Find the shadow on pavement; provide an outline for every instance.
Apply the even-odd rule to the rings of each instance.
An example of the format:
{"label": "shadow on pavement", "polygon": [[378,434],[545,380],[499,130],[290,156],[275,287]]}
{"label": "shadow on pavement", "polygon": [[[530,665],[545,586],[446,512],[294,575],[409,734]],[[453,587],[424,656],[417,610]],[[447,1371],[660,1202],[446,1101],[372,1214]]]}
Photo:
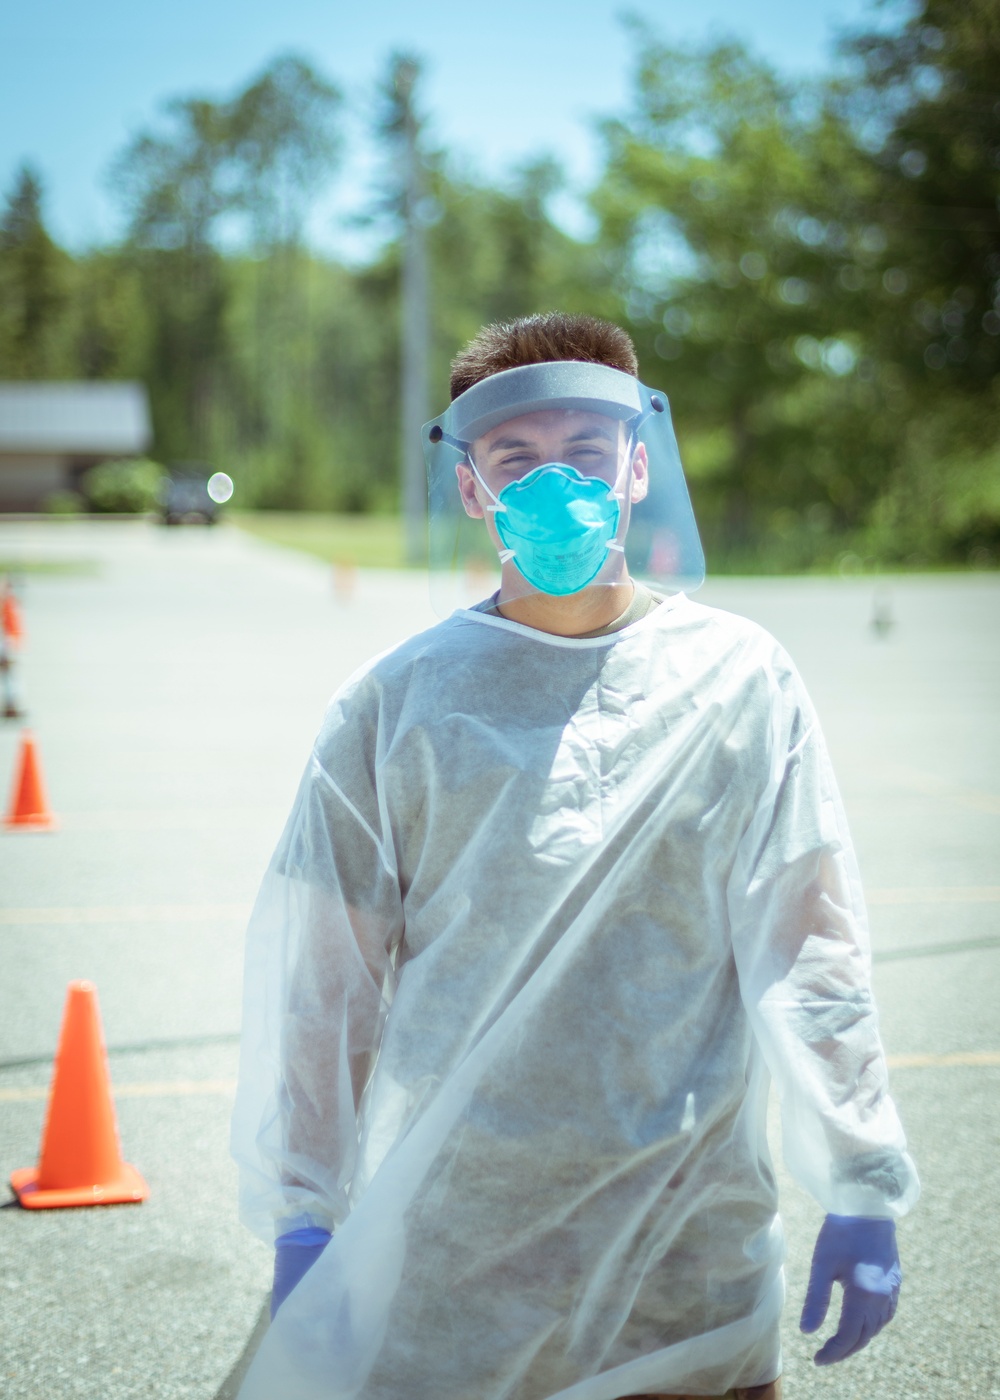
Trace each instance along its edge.
{"label": "shadow on pavement", "polygon": [[263,1304],[253,1329],[242,1352],[212,1400],[234,1400],[259,1345],[269,1325],[270,1301],[268,1297]]}

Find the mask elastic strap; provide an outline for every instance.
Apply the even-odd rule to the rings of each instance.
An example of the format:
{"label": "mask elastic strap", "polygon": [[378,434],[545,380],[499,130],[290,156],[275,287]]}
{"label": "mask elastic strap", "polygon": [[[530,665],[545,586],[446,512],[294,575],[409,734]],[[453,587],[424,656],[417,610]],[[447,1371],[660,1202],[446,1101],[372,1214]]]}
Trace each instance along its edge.
{"label": "mask elastic strap", "polygon": [[492,503],[488,508],[492,513],[501,512],[506,512],[507,508],[500,501],[497,496],[493,493],[477,468],[471,453],[467,448],[465,455],[474,474],[490,498]]}
{"label": "mask elastic strap", "polygon": [[[624,462],[617,475],[614,482],[609,490],[609,498],[618,500],[623,503],[626,499],[624,490],[620,491],[617,488],[623,472],[627,474],[631,469],[632,459],[638,443],[638,432],[634,426],[629,433]],[[625,546],[617,541],[608,543],[607,549],[625,555]]]}
{"label": "mask elastic strap", "polygon": [[[507,509],[493,493],[483,478],[475,464],[471,451],[466,450],[466,457],[474,474],[490,498],[492,503],[487,507],[494,514],[498,512],[505,513]],[[508,548],[499,551],[499,561],[504,564],[515,557],[515,550]]]}
{"label": "mask elastic strap", "polygon": [[[638,437],[636,431],[633,427],[630,431],[623,463],[619,469],[608,493],[609,497],[624,503],[625,499],[625,491],[618,489],[623,473],[627,473],[631,470],[632,458],[638,444]],[[623,547],[618,545],[610,545],[609,548],[619,549],[623,551]]]}

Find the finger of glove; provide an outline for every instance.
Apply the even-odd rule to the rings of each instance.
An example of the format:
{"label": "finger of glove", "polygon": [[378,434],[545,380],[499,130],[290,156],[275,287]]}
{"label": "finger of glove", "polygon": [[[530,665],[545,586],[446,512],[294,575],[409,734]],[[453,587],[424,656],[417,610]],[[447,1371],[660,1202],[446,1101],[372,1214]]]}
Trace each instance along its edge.
{"label": "finger of glove", "polygon": [[898,1306],[899,1291],[898,1288],[893,1291],[889,1301],[889,1305],[888,1314],[882,1325],[886,1325],[893,1320]]}
{"label": "finger of glove", "polygon": [[875,1292],[850,1284],[845,1289],[845,1308],[850,1301],[852,1307],[859,1306],[863,1311],[870,1338],[875,1336],[893,1317],[898,1297],[898,1288],[888,1292]]}
{"label": "finger of glove", "polygon": [[840,1361],[854,1349],[863,1334],[867,1318],[867,1312],[862,1299],[845,1292],[838,1329],[814,1357],[815,1364],[822,1366]]}
{"label": "finger of glove", "polygon": [[861,1334],[857,1340],[839,1359],[844,1360],[848,1359],[864,1349],[881,1328],[877,1327],[872,1327],[867,1320],[862,1329]]}
{"label": "finger of glove", "polygon": [[830,1304],[834,1279],[829,1269],[814,1258],[808,1286],[800,1320],[800,1330],[805,1333],[815,1332],[822,1324],[827,1314]]}

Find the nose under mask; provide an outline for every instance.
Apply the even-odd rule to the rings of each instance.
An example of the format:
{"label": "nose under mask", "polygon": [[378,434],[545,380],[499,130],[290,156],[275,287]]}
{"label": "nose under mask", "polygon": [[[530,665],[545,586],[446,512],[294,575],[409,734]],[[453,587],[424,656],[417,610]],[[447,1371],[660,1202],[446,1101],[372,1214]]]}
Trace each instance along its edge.
{"label": "nose under mask", "polygon": [[596,578],[612,549],[622,552],[622,546],[615,543],[621,515],[620,497],[601,477],[585,477],[576,468],[560,463],[548,463],[533,469],[525,477],[504,487],[496,501],[494,517],[498,535],[505,548],[500,561],[512,560],[525,579],[541,592],[562,597],[580,591]]}

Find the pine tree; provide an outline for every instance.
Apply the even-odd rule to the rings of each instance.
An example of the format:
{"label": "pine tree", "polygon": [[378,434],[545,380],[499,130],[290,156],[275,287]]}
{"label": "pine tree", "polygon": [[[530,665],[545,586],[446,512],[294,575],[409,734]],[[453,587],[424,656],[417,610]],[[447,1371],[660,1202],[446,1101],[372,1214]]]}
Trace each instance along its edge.
{"label": "pine tree", "polygon": [[42,185],[38,174],[28,165],[21,166],[0,218],[0,374],[9,378],[40,379],[55,374],[55,333],[65,302],[63,255],[45,230],[42,212]]}

